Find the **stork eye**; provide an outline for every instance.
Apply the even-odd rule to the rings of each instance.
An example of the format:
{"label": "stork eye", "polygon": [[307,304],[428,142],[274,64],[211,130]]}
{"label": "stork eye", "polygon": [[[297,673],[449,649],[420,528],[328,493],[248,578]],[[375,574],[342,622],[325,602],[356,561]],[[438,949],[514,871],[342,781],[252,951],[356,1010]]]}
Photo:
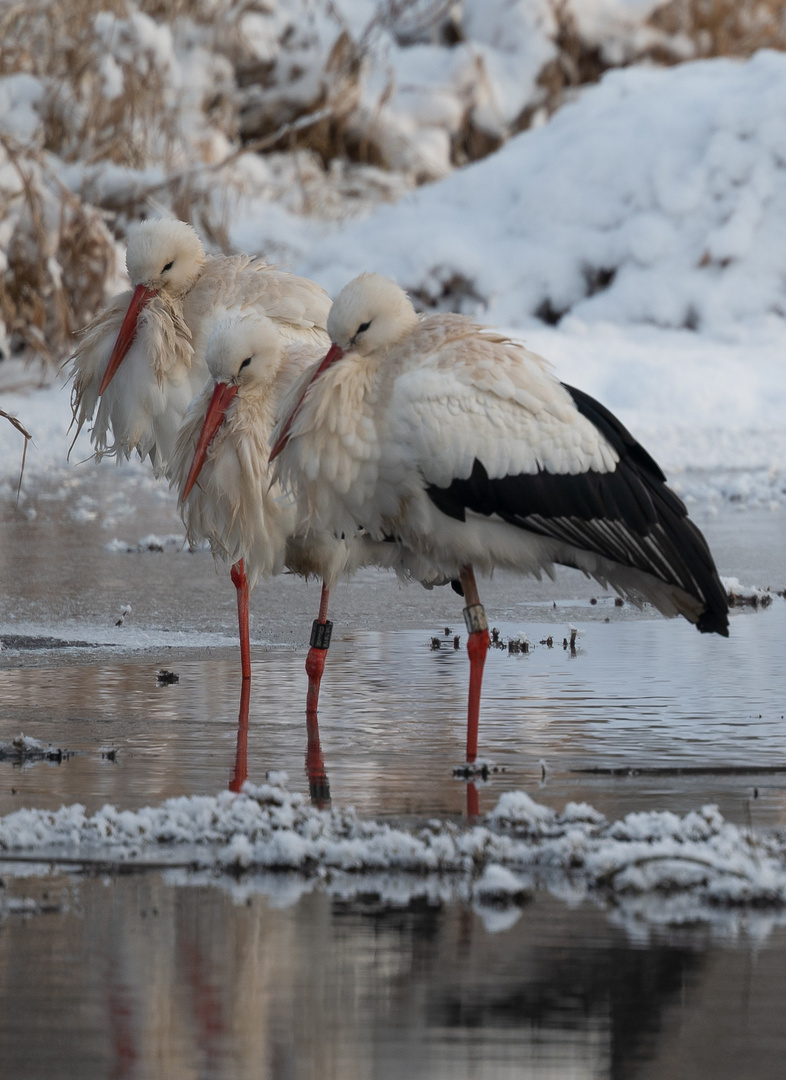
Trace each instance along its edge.
{"label": "stork eye", "polygon": [[366,331],[370,327],[371,323],[370,321],[365,322],[358,327],[357,332],[358,334]]}
{"label": "stork eye", "polygon": [[173,260],[169,262],[163,267],[161,272],[164,273],[170,270],[173,266],[173,264],[174,260]]}
{"label": "stork eye", "polygon": [[251,363],[252,357],[248,357],[241,363],[238,370],[241,371]]}

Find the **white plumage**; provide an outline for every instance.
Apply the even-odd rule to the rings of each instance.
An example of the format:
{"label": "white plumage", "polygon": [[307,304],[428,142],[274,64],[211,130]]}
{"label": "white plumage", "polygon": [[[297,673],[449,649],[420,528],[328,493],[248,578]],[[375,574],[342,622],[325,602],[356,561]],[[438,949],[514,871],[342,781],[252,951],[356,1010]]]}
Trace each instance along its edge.
{"label": "white plumage", "polygon": [[[295,509],[291,502],[283,502],[280,485],[270,485],[268,470],[269,440],[279,399],[308,364],[314,361],[315,350],[304,345],[288,349],[274,324],[263,316],[251,315],[225,319],[217,324],[207,344],[206,361],[210,378],[184,418],[170,462],[170,482],[181,498],[181,512],[190,543],[208,539],[214,555],[234,563],[243,558],[251,589],[259,578],[283,570],[286,542],[295,529]],[[186,485],[217,385],[226,387],[229,400],[205,453],[192,487],[186,495]]]}
{"label": "white plumage", "polygon": [[[555,563],[576,567],[638,602],[647,599],[667,615],[682,614],[702,630],[727,634],[727,602],[706,543],[656,464],[608,410],[578,390],[560,383],[542,357],[459,314],[440,314],[419,319],[401,288],[377,274],[364,274],[349,284],[337,297],[327,323],[333,345],[326,358],[293,386],[274,437],[273,457],[281,453],[277,474],[297,495],[300,519],[339,532],[361,523],[374,537],[391,536],[429,561],[436,571],[462,582],[469,609],[480,608],[472,567],[489,572],[499,565],[530,574],[552,573]],[[472,647],[486,622],[481,616],[469,635]],[[479,704],[480,675],[472,663]]]}
{"label": "white plumage", "polygon": [[[319,622],[326,626],[328,593],[339,577],[365,565],[391,566],[406,577],[419,570],[421,562],[394,543],[373,541],[353,528],[344,540],[321,528],[298,533],[295,506],[269,474],[270,437],[283,396],[321,353],[313,346],[285,341],[277,324],[264,316],[251,313],[222,320],[215,328],[206,346],[206,362],[211,378],[190,408],[179,433],[170,464],[171,485],[179,491],[183,519],[190,542],[207,539],[215,556],[240,565],[233,576],[239,589],[242,655],[248,656],[247,597],[259,578],[280,572],[285,566],[304,577],[317,576],[323,580],[323,601]],[[318,681],[309,670],[312,686],[309,697],[312,711],[316,710]],[[324,644],[319,658],[311,655],[310,668],[324,666]],[[244,659],[244,674],[251,672]]]}
{"label": "white plumage", "polygon": [[324,291],[312,282],[277,269],[248,256],[207,256],[194,229],[182,221],[164,219],[141,222],[128,236],[127,267],[134,289],[115,298],[84,331],[72,358],[70,372],[73,381],[72,405],[77,432],[95,416],[90,435],[98,459],[107,454],[127,459],[135,450],[142,459],[149,457],[157,476],[165,472],[185,410],[208,376],[204,358],[207,341],[216,323],[230,313],[259,312],[274,321],[285,338],[319,344],[327,341],[324,328],[330,302]]}

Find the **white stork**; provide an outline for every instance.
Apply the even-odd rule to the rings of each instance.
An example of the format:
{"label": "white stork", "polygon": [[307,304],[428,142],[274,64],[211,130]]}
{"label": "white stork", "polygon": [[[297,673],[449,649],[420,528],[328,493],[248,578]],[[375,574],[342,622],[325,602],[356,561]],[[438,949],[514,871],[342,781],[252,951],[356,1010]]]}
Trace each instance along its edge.
{"label": "white stork", "polygon": [[[185,222],[169,219],[144,220],[129,232],[127,268],[134,290],[119,295],[85,328],[71,361],[72,409],[77,432],[96,415],[90,434],[97,461],[105,454],[126,460],[136,450],[142,460],[148,457],[157,476],[167,473],[177,434],[190,402],[202,389],[209,375],[205,360],[207,342],[214,327],[229,314],[258,313],[273,322],[284,339],[326,347],[328,339],[324,328],[331,300],[314,282],[274,268],[251,256],[207,256],[195,230]],[[240,607],[247,602],[244,568],[241,560],[231,569]],[[250,674],[250,661],[243,654],[244,674]]]}
{"label": "white stork", "polygon": [[258,578],[281,572],[285,566],[299,575],[323,579],[319,616],[314,622],[306,668],[309,679],[307,713],[315,713],[332,625],[327,619],[329,592],[339,577],[365,565],[394,566],[403,577],[419,567],[416,560],[393,543],[372,541],[352,530],[347,541],[321,529],[298,534],[296,508],[269,475],[270,442],[277,412],[285,393],[324,351],[308,345],[286,342],[275,322],[254,312],[226,319],[216,326],[206,346],[206,360],[211,378],[190,409],[180,429],[170,465],[171,483],[179,492],[182,517],[191,543],[207,538],[214,556],[232,561],[232,577],[237,589],[243,678],[250,677],[248,600]]}
{"label": "white stork", "polygon": [[215,324],[228,314],[255,311],[274,321],[286,339],[328,345],[324,328],[331,300],[314,282],[274,268],[251,256],[207,256],[195,230],[185,222],[167,219],[145,220],[130,231],[127,250],[127,269],[134,291],[120,294],[86,327],[71,360],[72,406],[77,432],[96,415],[90,435],[98,460],[105,454],[127,459],[135,449],[143,461],[148,455],[156,475],[164,474],[184,412],[209,377],[204,359],[206,343]]}
{"label": "white stork", "polygon": [[490,640],[473,572],[503,567],[534,575],[552,574],[554,563],[575,567],[636,602],[649,601],[667,616],[682,615],[703,631],[728,635],[727,600],[706,541],[652,458],[606,408],[581,391],[558,382],[545,360],[495,331],[457,314],[438,314],[419,319],[405,293],[393,282],[377,274],[363,274],[347,285],[337,297],[327,323],[333,344],[325,358],[293,387],[277,427],[271,459],[281,454],[277,474],[297,495],[302,519],[340,534],[360,523],[374,537],[390,536],[429,560],[436,570],[460,582],[464,597],[470,662],[467,761],[475,761],[482,672]]}

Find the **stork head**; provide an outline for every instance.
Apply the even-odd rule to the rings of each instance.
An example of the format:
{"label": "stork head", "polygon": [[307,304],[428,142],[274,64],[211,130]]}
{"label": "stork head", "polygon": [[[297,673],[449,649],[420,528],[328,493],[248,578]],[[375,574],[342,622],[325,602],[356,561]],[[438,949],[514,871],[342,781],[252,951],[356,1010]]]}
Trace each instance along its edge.
{"label": "stork head", "polygon": [[206,347],[205,360],[211,374],[216,381],[241,387],[264,386],[272,382],[278,370],[278,362],[285,344],[283,337],[274,323],[263,315],[254,313],[226,318],[218,323],[212,331]]}
{"label": "stork head", "polygon": [[412,330],[418,319],[411,302],[404,291],[392,280],[376,273],[364,273],[345,286],[335,299],[328,318],[327,327],[331,340],[343,353],[353,351],[365,356],[395,344]]}
{"label": "stork head", "polygon": [[180,497],[182,503],[187,498],[203,467],[211,442],[224,422],[229,407],[240,390],[252,387],[262,390],[271,385],[277,374],[285,341],[273,322],[260,314],[230,317],[219,323],[212,332],[206,348],[206,364],[215,381],[215,387],[205,417],[189,472]]}
{"label": "stork head", "polygon": [[333,344],[282,427],[271,452],[270,461],[274,460],[287,444],[292,425],[310,388],[320,375],[350,351],[364,358],[393,346],[409,333],[418,322],[418,317],[406,293],[392,280],[376,273],[364,273],[346,285],[336,297],[327,320],[327,330]]}
{"label": "stork head", "polygon": [[180,297],[191,288],[198,276],[205,259],[204,248],[196,232],[191,225],[178,219],[148,219],[135,226],[129,233],[126,261],[128,274],[134,286],[142,285],[155,293],[162,292],[172,297]]}
{"label": "stork head", "polygon": [[135,288],[101,383],[99,394],[103,394],[127,353],[134,339],[140,314],[151,299],[161,293],[172,299],[180,298],[191,288],[199,275],[205,258],[204,248],[194,229],[185,222],[172,219],[151,219],[140,223],[129,232],[126,263],[129,276]]}

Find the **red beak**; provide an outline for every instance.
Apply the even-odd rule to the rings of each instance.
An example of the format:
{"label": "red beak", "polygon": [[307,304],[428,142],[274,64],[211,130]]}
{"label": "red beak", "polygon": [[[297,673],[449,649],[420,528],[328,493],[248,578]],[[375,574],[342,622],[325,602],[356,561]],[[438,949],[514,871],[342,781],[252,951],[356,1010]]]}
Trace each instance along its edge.
{"label": "red beak", "polygon": [[104,393],[128,351],[135,337],[139,315],[150,300],[157,295],[158,290],[148,288],[141,284],[136,286],[119,332],[99,390],[99,396]]}
{"label": "red beak", "polygon": [[296,417],[310,388],[319,376],[329,367],[344,356],[344,351],[337,344],[332,344],[330,349],[312,377],[286,422],[271,452],[269,460],[272,462],[284,448],[288,441],[291,428]]}
{"label": "red beak", "polygon": [[210,445],[214,437],[224,420],[228,408],[238,392],[238,386],[224,383],[217,383],[207,410],[190,469],[180,499],[181,503],[185,501],[197,480],[202,468]]}

